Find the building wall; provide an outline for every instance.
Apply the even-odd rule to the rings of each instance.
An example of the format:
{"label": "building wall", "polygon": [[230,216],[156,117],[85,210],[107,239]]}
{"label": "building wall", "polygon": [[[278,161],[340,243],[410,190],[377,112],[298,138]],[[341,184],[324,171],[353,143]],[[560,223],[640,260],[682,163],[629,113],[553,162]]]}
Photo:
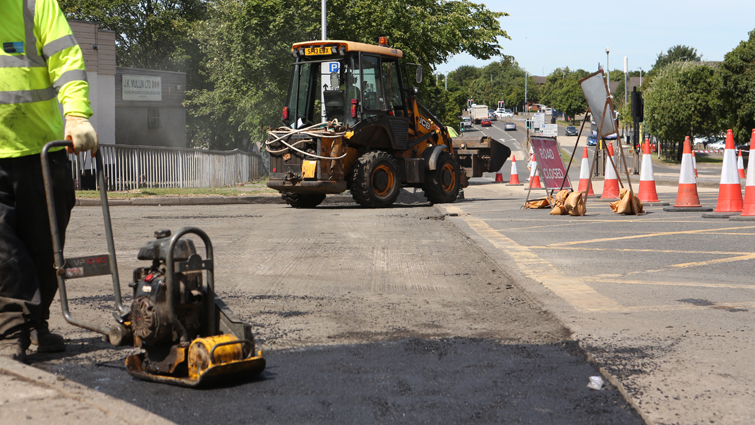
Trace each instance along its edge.
{"label": "building wall", "polygon": [[69,24],[78,43],[83,53],[89,86],[89,98],[94,115],[90,116],[90,121],[98,134],[100,143],[111,144],[115,143],[116,138],[114,85],[115,73],[115,33],[111,31],[98,29],[97,24],[83,21],[69,20]]}
{"label": "building wall", "polygon": [[[185,98],[186,82],[186,73],[117,67],[115,79],[115,96],[116,112],[115,116],[116,138],[116,144],[161,146],[172,147],[187,147],[186,128],[186,111],[182,104]],[[123,99],[123,74],[131,75],[159,76],[161,79],[162,101],[136,101]],[[160,123],[158,128],[150,128],[149,123],[150,108],[158,113]]]}

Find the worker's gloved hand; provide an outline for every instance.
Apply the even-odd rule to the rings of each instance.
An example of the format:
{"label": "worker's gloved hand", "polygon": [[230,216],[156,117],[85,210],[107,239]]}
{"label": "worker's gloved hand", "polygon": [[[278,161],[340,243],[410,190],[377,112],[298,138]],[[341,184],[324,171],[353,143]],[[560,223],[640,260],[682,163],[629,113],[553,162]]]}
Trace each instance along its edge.
{"label": "worker's gloved hand", "polygon": [[68,152],[77,154],[83,151],[92,150],[92,156],[96,154],[98,147],[98,138],[97,134],[87,118],[67,115],[65,129],[65,139],[73,141],[73,148],[67,148]]}

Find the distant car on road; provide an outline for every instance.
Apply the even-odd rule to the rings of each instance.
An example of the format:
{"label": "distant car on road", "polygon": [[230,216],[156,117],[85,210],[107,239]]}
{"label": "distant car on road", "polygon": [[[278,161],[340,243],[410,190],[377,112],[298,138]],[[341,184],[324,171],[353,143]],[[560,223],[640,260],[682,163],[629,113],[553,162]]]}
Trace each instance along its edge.
{"label": "distant car on road", "polygon": [[497,121],[497,115],[495,113],[491,113],[489,116],[489,119],[492,121]]}
{"label": "distant car on road", "polygon": [[461,123],[462,131],[473,128],[472,127],[472,123],[471,118],[467,116],[468,117],[463,117]]}
{"label": "distant car on road", "polygon": [[481,121],[481,126],[491,126],[492,124],[491,120],[488,118],[483,118]]}
{"label": "distant car on road", "polygon": [[596,146],[597,144],[597,135],[592,134],[588,136],[587,141],[587,145],[590,146]]}
{"label": "distant car on road", "polygon": [[504,130],[507,131],[512,130],[516,130],[516,126],[515,123],[511,122],[507,122],[504,126]]}
{"label": "distant car on road", "polygon": [[567,126],[565,131],[565,135],[568,136],[576,136],[578,135],[578,131],[576,127],[572,126]]}
{"label": "distant car on road", "polygon": [[513,112],[509,109],[501,109],[503,110],[499,110],[495,113],[497,114],[499,118],[509,118],[513,117]]}

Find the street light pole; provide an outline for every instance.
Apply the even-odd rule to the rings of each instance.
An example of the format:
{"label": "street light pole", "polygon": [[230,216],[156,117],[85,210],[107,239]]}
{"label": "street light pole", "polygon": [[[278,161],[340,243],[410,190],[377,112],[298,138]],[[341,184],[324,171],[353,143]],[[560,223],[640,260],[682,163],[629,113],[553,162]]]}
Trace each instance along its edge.
{"label": "street light pole", "polygon": [[642,69],[643,68],[639,67],[640,71],[640,86],[642,86]]}
{"label": "street light pole", "polygon": [[322,40],[327,40],[327,31],[326,10],[326,0],[322,0],[321,3],[321,14],[322,36]]}
{"label": "street light pole", "polygon": [[625,104],[627,103],[628,99],[628,93],[627,88],[628,80],[627,82],[628,64],[628,57],[624,56],[624,63],[625,83]]}
{"label": "street light pole", "polygon": [[610,47],[606,47],[605,51],[607,56],[607,63],[606,67],[607,73],[607,78],[608,88],[609,96],[610,94],[610,72],[609,59]]}

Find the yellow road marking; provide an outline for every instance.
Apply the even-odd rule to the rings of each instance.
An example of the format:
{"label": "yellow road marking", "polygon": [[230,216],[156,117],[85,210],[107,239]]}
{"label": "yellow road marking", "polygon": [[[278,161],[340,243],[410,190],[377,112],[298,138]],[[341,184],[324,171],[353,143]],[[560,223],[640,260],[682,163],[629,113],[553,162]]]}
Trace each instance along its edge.
{"label": "yellow road marking", "polygon": [[629,236],[625,236],[609,238],[603,238],[588,240],[558,243],[547,245],[549,247],[572,245],[601,242],[632,239],[673,235],[686,234],[695,234],[712,232],[724,230],[730,230],[751,228],[755,228],[755,226],[747,226],[745,227],[736,227],[716,229],[707,229],[672,232],[665,232],[651,233]]}
{"label": "yellow road marking", "polygon": [[755,290],[755,286],[744,284],[730,284],[690,282],[676,282],[658,281],[636,280],[617,280],[617,276],[612,276],[598,275],[585,277],[585,280],[597,283],[623,285],[638,285],[661,286],[699,287],[704,288],[738,289]]}
{"label": "yellow road marking", "polygon": [[[466,216],[461,218],[478,234],[486,239],[498,249],[503,250],[514,259],[521,272],[529,278],[542,284],[575,308],[584,311],[611,311],[620,310],[625,307],[612,299],[600,294],[579,278],[569,278],[565,276],[548,262],[540,258],[526,247],[518,244],[489,226],[484,220]],[[463,210],[455,206],[442,206],[450,213],[463,214]]]}
{"label": "yellow road marking", "polygon": [[[456,214],[469,225],[472,230],[487,240],[495,247],[504,251],[514,259],[514,263],[525,276],[540,283],[577,310],[587,312],[641,312],[676,311],[715,308],[755,308],[755,302],[717,304],[713,306],[675,305],[625,306],[613,299],[599,293],[585,282],[599,283],[664,285],[671,286],[691,286],[738,289],[755,289],[747,285],[664,282],[655,282],[631,280],[619,280],[624,276],[656,272],[687,267],[692,267],[755,259],[755,253],[746,253],[732,257],[706,261],[676,264],[662,269],[631,272],[621,275],[601,275],[570,278],[565,276],[549,262],[537,256],[531,249],[583,249],[553,246],[531,247],[520,245],[487,224],[485,220],[471,217],[460,208],[452,205],[442,205],[448,214]],[[642,235],[638,237],[662,236],[672,234],[689,234],[700,233],[700,231],[686,231],[684,232],[668,232]],[[707,254],[720,255],[741,254],[729,252],[716,252]],[[577,242],[582,243],[616,239],[616,238]],[[649,252],[678,252],[674,251],[647,250]],[[694,254],[705,254],[704,252],[690,251]],[[740,229],[738,228],[728,228],[719,230]]]}
{"label": "yellow road marking", "polygon": [[602,248],[580,247],[564,247],[542,246],[529,246],[530,249],[564,250],[589,251],[603,251],[626,252],[636,252],[667,253],[690,254],[700,254],[723,255],[748,255],[751,253],[743,252],[711,251],[678,250],[645,249],[633,248]]}

